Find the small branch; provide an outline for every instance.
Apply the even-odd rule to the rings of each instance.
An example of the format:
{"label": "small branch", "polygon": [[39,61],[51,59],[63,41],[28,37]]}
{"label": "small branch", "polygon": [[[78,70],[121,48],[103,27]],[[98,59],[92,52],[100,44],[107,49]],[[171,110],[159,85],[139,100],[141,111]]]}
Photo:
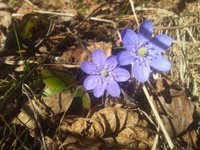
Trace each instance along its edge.
{"label": "small branch", "polygon": [[163,133],[170,148],[171,149],[175,148],[174,147],[174,145],[170,137],[169,136],[168,132],[167,132],[161,119],[154,105],[151,97],[148,92],[145,85],[144,87],[143,85],[143,90],[151,107],[154,114],[157,122],[160,127],[160,128]]}
{"label": "small branch", "polygon": [[140,25],[138,20],[137,17],[135,10],[134,4],[133,0],[129,0],[129,1],[131,5],[132,9],[136,22],[138,26]]}
{"label": "small branch", "polygon": [[91,21],[92,20],[98,21],[111,23],[117,32],[118,36],[122,42],[120,31],[119,33],[119,30],[117,28],[117,26],[114,21],[106,19],[99,18],[95,17],[90,17]]}
{"label": "small branch", "polygon": [[175,26],[162,27],[156,26],[155,25],[154,30],[170,30],[181,29],[185,28],[192,27],[200,26],[200,25],[199,21],[198,23],[188,24],[187,25]]}
{"label": "small branch", "polygon": [[[22,91],[27,97],[33,109],[33,112],[34,118],[37,123],[40,133],[43,146],[44,150],[47,150],[46,143],[45,144],[45,139],[41,124],[38,118],[38,116],[37,112],[35,108],[35,104],[34,106],[33,102],[34,101],[32,100],[36,101],[36,98],[33,92],[29,86],[27,84],[23,83],[22,86]],[[33,98],[33,100],[31,99],[30,95],[31,96],[32,94]]]}

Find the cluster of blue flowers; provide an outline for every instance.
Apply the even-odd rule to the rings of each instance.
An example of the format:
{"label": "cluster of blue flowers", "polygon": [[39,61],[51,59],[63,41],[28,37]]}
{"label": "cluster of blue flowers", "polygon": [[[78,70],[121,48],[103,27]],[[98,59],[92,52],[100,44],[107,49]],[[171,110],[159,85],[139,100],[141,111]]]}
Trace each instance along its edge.
{"label": "cluster of blue flowers", "polygon": [[132,30],[128,28],[124,28],[121,32],[122,42],[126,49],[120,53],[116,56],[113,55],[108,57],[99,49],[94,50],[92,54],[92,62],[86,61],[82,62],[81,67],[82,70],[89,75],[84,81],[83,85],[86,90],[93,90],[94,96],[98,97],[103,96],[105,89],[111,96],[116,97],[120,95],[120,88],[117,82],[122,82],[127,81],[130,77],[130,73],[126,69],[119,67],[127,65],[133,64],[132,74],[134,75],[135,79],[141,82],[146,82],[150,76],[151,67],[160,71],[168,71],[171,67],[171,63],[165,58],[160,54],[169,48],[172,44],[172,40],[169,36],[162,34],[157,35],[152,38],[153,26],[152,22],[149,20],[145,20],[141,25],[139,29],[138,34]]}

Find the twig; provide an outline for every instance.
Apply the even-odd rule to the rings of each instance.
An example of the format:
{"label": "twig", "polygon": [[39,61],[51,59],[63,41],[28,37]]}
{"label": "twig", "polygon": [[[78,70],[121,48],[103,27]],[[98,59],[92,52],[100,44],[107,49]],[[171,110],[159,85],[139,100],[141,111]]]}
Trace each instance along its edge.
{"label": "twig", "polygon": [[45,14],[58,15],[70,17],[73,17],[76,16],[70,13],[64,13],[56,12],[46,11],[38,10],[34,10],[34,12]]}
{"label": "twig", "polygon": [[[37,10],[33,10],[33,12],[44,14],[55,15],[64,16],[69,17],[73,17],[76,15],[69,13],[55,12],[49,11]],[[19,16],[23,16],[26,14],[19,14],[13,13],[12,16],[15,17]]]}
{"label": "twig", "polygon": [[90,51],[88,50],[84,44],[84,41],[78,37],[73,33],[71,31],[68,27],[67,30],[72,36],[76,41],[78,41],[81,47],[86,53],[87,55],[91,57],[92,55]]}
{"label": "twig", "polygon": [[129,0],[129,1],[131,5],[134,16],[137,24],[139,27],[139,22],[137,18],[137,16],[135,10],[134,4],[133,0]]}
{"label": "twig", "polygon": [[146,8],[140,7],[136,7],[135,10],[139,11],[143,10],[146,11],[150,11],[150,10],[158,12],[161,14],[165,14],[165,16],[171,16],[179,18],[179,16],[172,12],[165,9],[155,8]]}
{"label": "twig", "polygon": [[63,67],[66,68],[80,68],[80,65],[78,64],[79,65],[73,64],[60,63],[58,64],[43,64],[44,67],[47,67],[45,66],[50,67],[63,68]]}
{"label": "twig", "polygon": [[148,92],[145,85],[144,87],[143,85],[143,90],[151,107],[153,112],[155,116],[155,118],[157,122],[160,127],[160,128],[163,133],[168,144],[171,150],[172,149],[174,148],[174,145],[170,137],[169,136],[168,132],[167,132],[161,119],[154,105],[151,97]]}
{"label": "twig", "polygon": [[157,148],[156,149],[159,137],[159,135],[157,133],[156,136],[155,135],[153,146],[152,145],[151,150],[156,150]]}
{"label": "twig", "polygon": [[33,110],[34,118],[36,121],[40,132],[43,145],[44,150],[48,150],[47,149],[45,141],[44,135],[40,122],[38,118],[38,114],[37,113],[34,105],[31,99],[31,95],[32,95],[34,100],[36,101],[36,98],[33,92],[27,84],[23,83],[22,86],[22,91],[27,97],[29,101],[32,106]]}
{"label": "twig", "polygon": [[118,29],[117,30],[117,26],[114,21],[106,19],[103,19],[95,17],[90,17],[91,20],[99,21],[104,22],[112,23],[112,24],[116,31],[121,41],[122,41],[120,33]]}
{"label": "twig", "polygon": [[200,26],[200,25],[199,21],[198,23],[189,24],[185,25],[176,26],[162,27],[156,26],[155,25],[154,30],[168,30],[181,29],[191,27]]}

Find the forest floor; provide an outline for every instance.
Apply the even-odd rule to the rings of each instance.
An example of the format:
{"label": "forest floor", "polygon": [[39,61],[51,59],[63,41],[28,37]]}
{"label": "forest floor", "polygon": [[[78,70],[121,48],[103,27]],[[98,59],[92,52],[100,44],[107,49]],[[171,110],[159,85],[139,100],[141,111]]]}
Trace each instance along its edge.
{"label": "forest floor", "polygon": [[[88,150],[127,149],[156,150],[179,149],[196,150],[200,149],[200,128],[199,124],[200,108],[200,0],[92,0],[45,0],[0,0],[0,74],[0,150],[22,149],[67,150]],[[123,46],[120,33],[123,28],[128,27],[137,32],[142,22],[147,19],[153,21],[153,36],[159,34],[166,34],[172,38],[173,43],[169,49],[162,54],[173,64],[171,70],[163,73],[152,69],[149,80],[144,83],[140,83],[133,78],[119,85],[122,91],[119,97],[113,97],[105,93],[101,98],[94,97],[93,92],[85,90],[82,85],[86,75],[80,68],[82,61],[91,61],[90,57],[92,52],[97,48],[102,49],[107,56],[116,55],[123,50]],[[126,69],[131,70],[129,65]]]}

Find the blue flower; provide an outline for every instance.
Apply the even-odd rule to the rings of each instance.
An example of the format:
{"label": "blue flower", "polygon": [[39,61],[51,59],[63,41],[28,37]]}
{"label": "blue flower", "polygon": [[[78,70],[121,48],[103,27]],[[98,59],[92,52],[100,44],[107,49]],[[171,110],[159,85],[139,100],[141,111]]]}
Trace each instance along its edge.
{"label": "blue flower", "polygon": [[118,55],[118,61],[120,65],[127,65],[133,63],[133,74],[136,79],[140,82],[144,82],[148,80],[150,72],[150,66],[155,69],[159,70],[160,71],[166,71],[170,70],[171,66],[171,63],[165,58],[161,55],[161,53],[170,47],[172,43],[172,39],[168,36],[163,34],[157,35],[152,38],[153,26],[152,22],[149,20],[145,20],[141,25],[139,29],[138,34],[136,33],[132,30],[128,28],[124,28],[121,32],[122,40],[124,46],[125,46],[126,50],[122,52]]}
{"label": "blue flower", "polygon": [[96,97],[100,97],[104,93],[105,89],[111,96],[116,97],[120,95],[120,88],[117,82],[122,82],[127,81],[130,77],[130,73],[125,69],[118,67],[118,64],[117,57],[113,55],[107,58],[105,54],[99,49],[97,49],[93,51],[92,56],[92,62],[86,61],[82,62],[81,65],[81,69],[86,73],[90,75],[84,80],[84,81],[83,85],[86,90],[93,90],[95,98]]}

